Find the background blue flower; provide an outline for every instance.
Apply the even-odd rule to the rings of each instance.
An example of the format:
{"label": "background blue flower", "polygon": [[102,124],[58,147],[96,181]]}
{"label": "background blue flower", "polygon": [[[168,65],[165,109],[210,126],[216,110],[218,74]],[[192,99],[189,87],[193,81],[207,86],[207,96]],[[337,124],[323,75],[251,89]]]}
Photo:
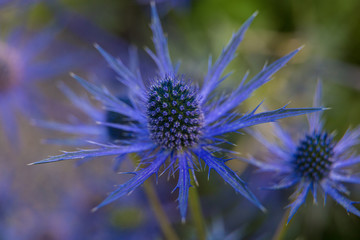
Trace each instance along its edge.
{"label": "background blue flower", "polygon": [[[63,46],[55,39],[59,32],[53,28],[46,28],[39,32],[31,34],[23,28],[20,27],[11,31],[0,43],[1,78],[0,83],[0,117],[3,129],[6,135],[12,144],[16,145],[19,135],[17,121],[15,114],[17,110],[26,115],[27,118],[36,118],[44,114],[45,106],[42,95],[37,84],[40,81],[47,80],[65,73],[71,68],[81,65],[77,61],[80,54],[75,52],[67,52],[62,49]],[[69,51],[74,50],[67,46]]]}
{"label": "background blue flower", "polygon": [[[324,193],[326,199],[327,195],[331,197],[348,211],[360,217],[360,211],[353,206],[353,202],[343,195],[349,195],[350,193],[342,183],[360,183],[358,173],[354,173],[353,168],[360,163],[360,156],[354,152],[354,147],[360,143],[360,128],[350,129],[346,132],[340,140],[336,141],[333,134],[327,132],[323,127],[323,122],[320,118],[321,112],[309,114],[309,130],[296,142],[278,125],[274,124],[274,132],[280,143],[278,144],[268,140],[258,131],[248,131],[252,135],[264,145],[271,154],[266,160],[262,161],[253,158],[243,159],[265,171],[270,171],[275,173],[280,180],[275,184],[269,187],[271,189],[282,189],[291,187],[296,185],[296,190],[293,195],[294,201],[289,205],[290,211],[288,222],[289,222],[300,206],[304,203],[309,192],[311,191],[314,198],[314,202],[317,202],[317,195],[319,191]],[[321,107],[321,94],[322,90],[321,83],[319,80],[314,100],[314,107]]]}

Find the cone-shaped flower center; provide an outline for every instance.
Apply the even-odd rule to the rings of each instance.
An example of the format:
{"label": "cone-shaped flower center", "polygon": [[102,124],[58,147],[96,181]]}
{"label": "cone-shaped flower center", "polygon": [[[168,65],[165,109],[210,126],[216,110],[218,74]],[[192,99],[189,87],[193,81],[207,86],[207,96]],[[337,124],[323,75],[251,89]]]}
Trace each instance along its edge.
{"label": "cone-shaped flower center", "polygon": [[178,77],[170,77],[168,76],[158,82],[151,87],[148,96],[147,114],[148,124],[152,139],[161,146],[167,149],[178,149],[191,147],[197,144],[201,133],[201,129],[203,122],[203,115],[198,102],[196,92],[194,88],[189,83]]}
{"label": "cone-shaped flower center", "polygon": [[294,163],[296,171],[300,176],[300,177],[304,177],[312,181],[318,181],[327,176],[330,170],[332,162],[331,159],[334,153],[333,152],[334,145],[332,137],[327,134],[326,132],[324,133],[313,132],[313,133],[305,136],[300,142],[294,155]]}

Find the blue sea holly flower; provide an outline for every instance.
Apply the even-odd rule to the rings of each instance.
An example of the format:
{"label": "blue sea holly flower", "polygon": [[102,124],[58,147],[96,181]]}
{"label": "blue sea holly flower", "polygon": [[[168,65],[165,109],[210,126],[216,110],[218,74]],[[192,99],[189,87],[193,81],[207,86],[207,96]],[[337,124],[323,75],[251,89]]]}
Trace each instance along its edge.
{"label": "blue sea holly flower", "polygon": [[227,76],[222,76],[224,69],[235,56],[235,52],[245,33],[256,14],[252,15],[234,35],[216,62],[212,64],[210,58],[208,72],[205,77],[203,86],[199,89],[192,82],[178,72],[178,68],[173,66],[170,57],[167,44],[155,6],[152,3],[152,22],[151,26],[155,51],[146,50],[158,66],[158,76],[145,84],[139,71],[133,71],[125,66],[121,60],[112,57],[96,44],[96,47],[104,57],[110,66],[117,72],[119,81],[129,88],[129,104],[114,96],[105,88],[94,85],[73,74],[74,78],[80,83],[98,100],[104,104],[106,110],[125,116],[130,120],[127,124],[117,123],[105,123],[115,128],[133,133],[131,138],[125,139],[119,139],[118,143],[95,143],[99,148],[67,152],[61,155],[51,157],[33,164],[47,163],[71,159],[86,159],[101,156],[113,155],[123,159],[127,154],[137,153],[141,160],[132,178],[120,186],[94,209],[101,207],[131,192],[143,183],[147,179],[154,174],[158,175],[160,170],[164,171],[169,170],[171,174],[178,174],[178,183],[176,187],[179,193],[178,199],[180,212],[184,221],[187,209],[189,188],[191,184],[191,175],[195,179],[195,172],[201,165],[201,160],[211,169],[215,170],[219,175],[239,193],[248,199],[261,209],[265,209],[248,188],[245,182],[225,164],[227,160],[214,156],[218,152],[229,152],[219,144],[228,143],[225,139],[225,134],[238,131],[243,128],[284,118],[318,111],[322,108],[284,108],[260,113],[256,113],[257,108],[245,114],[241,114],[234,111],[239,104],[250,96],[253,91],[270,80],[272,75],[289,61],[300,49],[298,49],[267,66],[250,80],[246,82],[246,75],[238,87],[228,96],[213,97],[213,92],[217,87]]}
{"label": "blue sea holly flower", "polygon": [[[265,162],[254,158],[242,159],[258,167],[264,171],[275,172],[279,179],[278,183],[270,186],[270,189],[282,189],[291,187],[296,185],[296,191],[293,196],[294,200],[289,206],[290,210],[288,221],[289,222],[298,209],[304,202],[309,192],[313,193],[314,202],[317,202],[317,194],[320,189],[325,194],[325,201],[328,194],[331,197],[348,211],[360,217],[360,211],[353,206],[354,203],[344,196],[350,193],[342,183],[360,183],[360,179],[358,174],[353,174],[352,167],[356,164],[360,164],[360,156],[351,151],[352,147],[360,143],[360,128],[347,131],[340,140],[336,141],[333,134],[329,133],[323,128],[323,124],[320,111],[312,114],[308,117],[309,129],[298,141],[294,141],[281,127],[275,124],[273,130],[280,144],[276,144],[268,140],[258,131],[250,131],[248,132],[264,145],[271,155]],[[319,80],[314,100],[314,107],[321,107],[321,83]]]}

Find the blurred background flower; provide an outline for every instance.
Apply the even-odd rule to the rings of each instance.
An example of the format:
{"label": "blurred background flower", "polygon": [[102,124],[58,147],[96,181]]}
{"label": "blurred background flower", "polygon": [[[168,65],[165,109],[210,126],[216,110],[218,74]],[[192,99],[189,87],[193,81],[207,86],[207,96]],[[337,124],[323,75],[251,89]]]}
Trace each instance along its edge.
{"label": "blurred background flower", "polygon": [[0,94],[0,107],[2,128],[12,145],[16,145],[19,137],[19,131],[17,125],[17,119],[15,115],[16,110],[21,111],[29,119],[44,116],[44,109],[46,106],[43,95],[38,89],[37,83],[42,80],[47,80],[66,73],[71,68],[78,68],[80,65],[78,61],[80,60],[79,55],[69,46],[62,46],[55,40],[58,34],[58,30],[49,27],[30,34],[27,33],[23,26],[13,29],[0,43],[0,62],[1,67]]}
{"label": "blurred background flower", "polygon": [[[341,183],[359,183],[358,172],[350,170],[360,163],[360,156],[354,153],[353,148],[357,146],[360,142],[360,128],[350,129],[338,140],[335,140],[335,134],[332,134],[323,128],[323,121],[321,118],[321,112],[309,114],[308,118],[309,128],[302,135],[300,140],[294,141],[293,138],[276,123],[272,124],[273,130],[271,134],[275,136],[276,140],[270,141],[260,131],[254,130],[246,131],[267,148],[269,155],[264,159],[259,160],[255,157],[250,156],[243,160],[259,168],[264,172],[273,172],[277,182],[266,187],[273,190],[286,189],[296,185],[296,190],[291,197],[293,201],[288,206],[290,209],[288,223],[299,208],[305,201],[309,192],[313,195],[314,203],[317,203],[317,197],[319,192],[324,194],[324,199],[328,196],[344,207],[346,211],[354,214],[360,217],[360,211],[353,205],[358,203],[350,200],[345,195],[351,195],[348,189]],[[314,98],[314,107],[318,107],[322,106],[321,100],[322,90],[322,84],[319,80]]]}

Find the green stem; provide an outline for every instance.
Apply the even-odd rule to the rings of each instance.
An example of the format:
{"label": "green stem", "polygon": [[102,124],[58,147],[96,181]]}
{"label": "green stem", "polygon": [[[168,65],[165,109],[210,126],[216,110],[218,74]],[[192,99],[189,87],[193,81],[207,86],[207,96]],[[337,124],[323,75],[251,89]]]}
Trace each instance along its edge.
{"label": "green stem", "polygon": [[287,210],[283,216],[277,229],[272,239],[273,240],[280,240],[284,239],[286,233],[287,227],[287,221],[289,213],[289,210]]}
{"label": "green stem", "polygon": [[[145,191],[145,193],[154,212],[156,218],[164,235],[166,239],[171,240],[179,240],[179,238],[176,233],[174,229],[173,229],[169,219],[166,214],[165,210],[164,210],[158,197],[155,189],[153,184],[150,179],[149,179],[144,182],[143,186]],[[137,157],[136,155],[132,155],[131,159],[134,165],[137,165]]]}
{"label": "green stem", "polygon": [[[205,240],[206,238],[206,234],[204,217],[202,213],[201,206],[198,193],[196,187],[190,187],[189,192],[189,204],[190,210],[197,232],[198,237],[197,239],[201,240]],[[191,185],[195,186],[195,182],[193,178],[191,180]]]}
{"label": "green stem", "polygon": [[166,239],[171,240],[178,240],[179,238],[176,233],[174,229],[172,227],[168,217],[167,216],[156,193],[155,189],[150,179],[146,180],[143,185],[144,186],[145,192],[152,208],[162,231]]}

